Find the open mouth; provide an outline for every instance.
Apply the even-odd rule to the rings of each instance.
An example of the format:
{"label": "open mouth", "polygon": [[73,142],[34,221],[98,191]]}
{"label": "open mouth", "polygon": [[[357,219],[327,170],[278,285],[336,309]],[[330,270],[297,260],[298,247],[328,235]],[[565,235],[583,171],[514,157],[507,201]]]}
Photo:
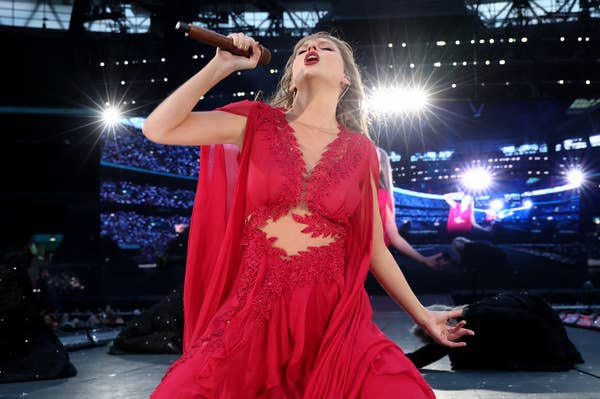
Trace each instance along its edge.
{"label": "open mouth", "polygon": [[304,60],[305,65],[311,65],[315,64],[319,62],[319,56],[317,52],[315,51],[311,51],[307,53]]}

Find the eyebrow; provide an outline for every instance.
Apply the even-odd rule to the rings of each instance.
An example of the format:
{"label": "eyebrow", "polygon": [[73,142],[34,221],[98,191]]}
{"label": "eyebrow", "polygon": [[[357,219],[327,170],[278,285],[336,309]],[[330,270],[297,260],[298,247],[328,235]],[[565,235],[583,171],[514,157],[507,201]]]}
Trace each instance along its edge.
{"label": "eyebrow", "polygon": [[[335,46],[335,44],[331,40],[323,38],[319,38],[321,39],[317,39],[317,42],[319,42],[319,44],[330,44]],[[305,41],[299,48],[299,49],[307,45],[307,44]]]}

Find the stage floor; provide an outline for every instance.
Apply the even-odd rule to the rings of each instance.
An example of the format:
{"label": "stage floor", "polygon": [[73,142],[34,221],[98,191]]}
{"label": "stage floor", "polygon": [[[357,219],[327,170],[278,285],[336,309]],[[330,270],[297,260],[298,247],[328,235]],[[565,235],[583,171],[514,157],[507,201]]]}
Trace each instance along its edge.
{"label": "stage floor", "polygon": [[[577,367],[583,371],[573,370],[566,372],[530,372],[452,371],[447,357],[422,370],[423,375],[432,387],[439,399],[511,399],[515,398],[558,399],[598,399],[600,390],[600,332],[573,328],[567,328],[569,336],[583,356],[585,363]],[[78,371],[77,376],[68,379],[8,384],[0,384],[0,399],[28,398],[33,399],[114,399],[118,398],[137,399],[148,398],[171,362],[177,358],[172,355],[125,355],[115,356],[107,354],[107,346],[70,352],[72,361]],[[407,352],[420,347],[419,342],[408,331],[412,324],[410,318],[387,297],[372,297],[375,314],[374,319],[383,331]],[[434,303],[450,303],[447,296],[420,296],[425,306]]]}

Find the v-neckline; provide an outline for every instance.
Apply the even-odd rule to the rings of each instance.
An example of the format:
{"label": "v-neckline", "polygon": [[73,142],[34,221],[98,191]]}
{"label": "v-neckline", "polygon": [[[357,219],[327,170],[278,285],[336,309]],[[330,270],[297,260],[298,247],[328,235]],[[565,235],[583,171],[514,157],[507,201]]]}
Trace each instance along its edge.
{"label": "v-neckline", "polygon": [[301,149],[300,144],[296,135],[296,130],[291,126],[290,121],[286,118],[285,109],[280,107],[281,115],[286,125],[288,134],[290,135],[294,145],[295,150],[297,151],[297,155],[302,165],[302,177],[307,180],[311,178],[316,170],[324,163],[329,152],[333,149],[333,145],[341,138],[345,130],[343,124],[338,124],[338,128],[339,130],[334,139],[324,146],[318,160],[310,170],[308,168],[308,164],[306,161],[305,155]]}

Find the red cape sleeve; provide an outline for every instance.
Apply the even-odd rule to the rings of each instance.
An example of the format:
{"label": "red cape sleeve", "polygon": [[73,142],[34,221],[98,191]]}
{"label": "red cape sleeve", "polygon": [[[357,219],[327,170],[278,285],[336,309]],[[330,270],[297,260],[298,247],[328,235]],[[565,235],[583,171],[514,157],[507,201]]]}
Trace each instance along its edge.
{"label": "red cape sleeve", "polygon": [[248,116],[255,105],[257,101],[244,100],[237,102],[231,103],[221,107],[216,108],[215,111],[220,111],[232,113],[237,115],[249,117]]}
{"label": "red cape sleeve", "polygon": [[215,109],[247,117],[243,148],[226,144],[200,146],[200,173],[193,207],[188,244],[184,289],[184,351],[188,351],[205,330],[209,322],[229,293],[238,271],[239,259],[239,239],[245,206],[244,199],[248,159],[252,144],[255,121],[259,102],[246,100]]}

